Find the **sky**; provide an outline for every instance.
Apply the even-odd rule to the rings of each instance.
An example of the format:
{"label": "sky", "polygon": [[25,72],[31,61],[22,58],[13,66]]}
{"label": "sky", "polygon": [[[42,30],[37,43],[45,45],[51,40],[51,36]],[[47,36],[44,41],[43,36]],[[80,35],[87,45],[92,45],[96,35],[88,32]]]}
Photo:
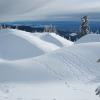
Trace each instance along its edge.
{"label": "sky", "polygon": [[58,21],[71,20],[79,20],[82,16],[86,15],[92,20],[100,21],[100,0],[0,0],[0,22],[13,21],[26,21],[30,20],[35,21],[44,21],[42,20],[50,21],[54,20]]}

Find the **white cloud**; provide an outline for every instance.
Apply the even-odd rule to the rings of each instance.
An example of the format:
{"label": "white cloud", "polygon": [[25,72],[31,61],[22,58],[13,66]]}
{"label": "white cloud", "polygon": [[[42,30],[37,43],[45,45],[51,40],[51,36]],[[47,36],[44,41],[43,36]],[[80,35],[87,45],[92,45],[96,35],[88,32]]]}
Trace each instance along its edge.
{"label": "white cloud", "polygon": [[[99,13],[100,11],[100,1],[98,0],[86,0],[88,1],[82,0],[25,0],[27,1],[23,0],[0,0],[0,17],[1,15],[0,20],[3,21],[7,21],[24,20],[42,20],[57,19],[55,18],[61,19],[59,18],[64,19],[62,18],[66,19],[70,19],[68,18],[72,17],[74,18],[74,14],[75,16],[81,14],[79,15],[92,13],[91,15],[96,14],[94,13]],[[71,16],[72,14],[73,16]]]}

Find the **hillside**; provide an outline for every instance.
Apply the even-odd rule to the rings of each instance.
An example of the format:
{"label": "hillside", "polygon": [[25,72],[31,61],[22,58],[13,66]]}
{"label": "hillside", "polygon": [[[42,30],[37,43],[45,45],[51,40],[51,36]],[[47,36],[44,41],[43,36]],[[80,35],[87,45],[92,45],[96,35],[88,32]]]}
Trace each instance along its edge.
{"label": "hillside", "polygon": [[[13,60],[27,58],[39,56],[46,53],[56,50],[62,47],[63,46],[61,42],[61,41],[57,40],[56,41],[56,36],[55,34],[55,38],[52,39],[54,39],[55,39],[56,42],[48,42],[45,40],[43,40],[38,37],[35,37],[37,36],[31,34],[31,33],[18,30],[11,29],[8,29],[4,30],[0,30],[0,58],[4,59]],[[63,41],[68,44],[65,44],[69,46],[72,45],[72,42],[68,41],[70,42],[67,42],[68,40]],[[48,41],[51,40],[52,38],[52,37],[51,36],[48,40]],[[62,45],[57,45],[57,44],[61,44]]]}
{"label": "hillside", "polygon": [[55,44],[60,47],[62,47],[67,46],[67,47],[72,45],[74,43],[70,41],[54,33],[49,33],[45,32],[43,33],[34,33],[32,34],[38,37],[42,40],[46,41],[46,42]]}
{"label": "hillside", "polygon": [[[26,80],[33,81],[38,81],[43,80],[41,81],[48,80],[55,80],[55,77],[61,78],[63,80],[67,80],[75,82],[79,81],[88,82],[93,81],[93,82],[97,81],[98,78],[98,81],[100,76],[99,72],[100,68],[99,69],[100,63],[97,63],[98,58],[99,60],[100,54],[99,52],[100,48],[100,43],[90,43],[86,44],[83,44],[71,46],[72,47],[66,48],[66,47],[62,49],[49,54],[44,55],[39,57],[27,59],[14,61],[5,61],[7,60],[2,61],[1,59],[0,64],[0,65],[2,69],[0,73],[0,76],[4,76],[2,80],[2,77],[0,79],[1,81],[5,80],[10,81],[18,80],[19,81],[28,81]],[[24,73],[23,71],[24,69]],[[6,73],[7,72],[9,73]],[[23,77],[20,77],[21,76]]]}
{"label": "hillside", "polygon": [[[11,38],[6,38],[12,41],[8,41],[5,43],[9,43],[8,48],[7,45],[4,45],[8,51],[10,45],[15,42],[21,44],[23,40],[23,39],[29,43],[33,45],[31,46],[34,47],[34,45],[39,48],[38,50],[45,50],[44,48],[44,44],[42,44],[40,49],[40,45],[39,43],[47,43],[47,45],[45,44],[46,46],[50,48],[52,47],[57,48],[53,51],[48,53],[41,54],[43,55],[37,56],[32,55],[29,57],[23,57],[23,59],[18,56],[20,58],[16,59],[10,59],[4,58],[4,54],[1,51],[3,49],[0,49],[0,78],[0,99],[3,100],[32,100],[36,99],[43,100],[91,100],[99,100],[99,99],[95,94],[95,90],[98,86],[100,82],[100,63],[96,61],[100,58],[100,42],[96,41],[92,41],[93,36],[92,37],[87,35],[87,36],[82,37],[80,40],[84,37],[84,41],[86,40],[85,37],[89,36],[88,37],[91,41],[91,42],[82,43],[66,46],[64,44],[65,39],[61,38],[57,36],[52,33],[48,33],[40,34],[34,33],[32,34],[16,30],[6,30],[5,34],[4,31],[5,30],[1,31],[3,38],[1,38],[2,41],[1,44],[6,42],[3,41],[5,39],[6,40],[5,36],[6,32],[10,34],[6,34]],[[8,57],[14,56],[12,54],[15,54],[17,56],[15,52],[9,51],[12,53]],[[21,38],[21,40],[16,42],[16,37]],[[97,35],[94,35],[95,38],[98,38]],[[12,39],[11,37],[13,34],[14,38]],[[30,53],[25,50],[27,54]],[[66,43],[70,43],[67,40]],[[15,46],[19,44],[14,44]],[[50,45],[52,44],[53,46]],[[24,53],[24,48],[23,51]]]}
{"label": "hillside", "polygon": [[95,42],[100,42],[100,34],[94,34],[90,33],[92,34],[88,34],[79,39],[79,40],[74,43],[76,44],[82,43]]}

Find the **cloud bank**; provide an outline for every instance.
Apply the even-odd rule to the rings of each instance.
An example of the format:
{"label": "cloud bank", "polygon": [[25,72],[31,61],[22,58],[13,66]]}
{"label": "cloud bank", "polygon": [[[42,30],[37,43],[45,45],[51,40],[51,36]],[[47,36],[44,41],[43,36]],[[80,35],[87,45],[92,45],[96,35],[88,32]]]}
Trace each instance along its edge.
{"label": "cloud bank", "polygon": [[100,0],[0,0],[0,20],[1,22],[6,21],[16,21],[31,20],[35,21],[36,20],[77,20],[80,16],[84,15],[88,15],[92,20],[99,20],[100,16]]}

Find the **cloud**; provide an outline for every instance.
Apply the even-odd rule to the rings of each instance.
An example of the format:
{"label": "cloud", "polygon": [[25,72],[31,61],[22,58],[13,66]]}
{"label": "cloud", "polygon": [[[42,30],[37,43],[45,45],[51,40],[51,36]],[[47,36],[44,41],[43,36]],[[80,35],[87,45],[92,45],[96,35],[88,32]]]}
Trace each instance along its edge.
{"label": "cloud", "polygon": [[0,0],[0,21],[8,21],[25,20],[64,20],[77,19],[79,16],[86,15],[86,14],[92,18],[90,19],[100,18],[97,16],[100,16],[100,15],[96,15],[100,13],[100,0],[86,0],[88,1],[80,0],[25,0],[27,1],[23,0]]}

